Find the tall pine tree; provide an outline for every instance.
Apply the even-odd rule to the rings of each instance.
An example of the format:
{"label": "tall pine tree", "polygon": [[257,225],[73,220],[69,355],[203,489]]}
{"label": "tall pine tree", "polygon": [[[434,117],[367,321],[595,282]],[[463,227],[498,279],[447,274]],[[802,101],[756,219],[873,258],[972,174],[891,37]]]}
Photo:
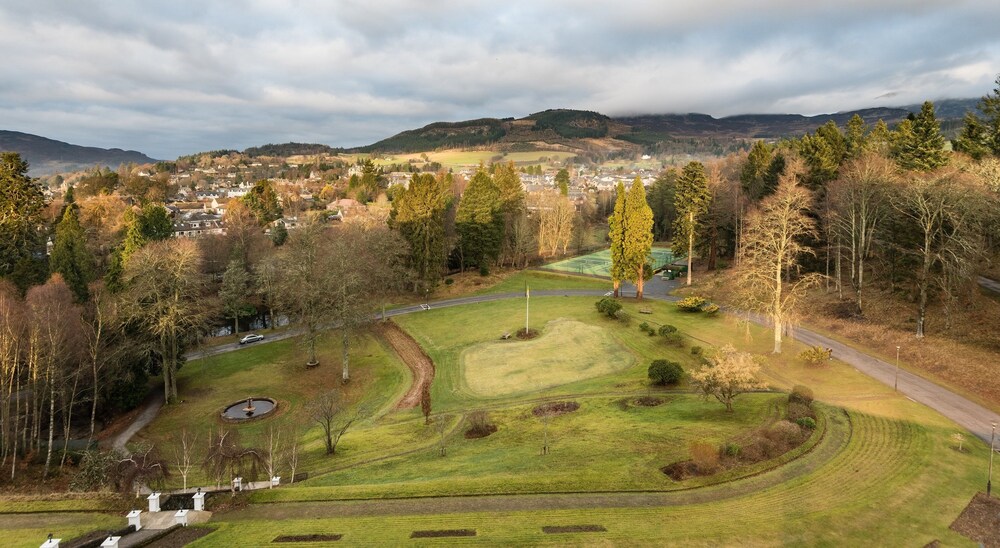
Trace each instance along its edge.
{"label": "tall pine tree", "polygon": [[447,257],[445,223],[445,213],[448,207],[449,189],[431,174],[414,174],[407,189],[401,192],[394,201],[389,223],[409,243],[410,253],[407,262],[414,276],[413,290],[417,292],[429,290],[434,287],[440,278]]}
{"label": "tall pine tree", "polygon": [[85,233],[79,222],[77,205],[68,202],[62,217],[55,230],[55,239],[50,258],[50,268],[53,273],[58,272],[80,303],[87,301],[89,297],[88,285],[93,278],[93,268],[91,255],[86,247],[86,238]]}
{"label": "tall pine tree", "polygon": [[672,250],[674,256],[686,256],[688,260],[687,277],[687,285],[691,285],[692,277],[692,259],[694,244],[701,219],[707,212],[711,202],[711,196],[704,167],[700,162],[691,162],[686,165],[677,181],[675,197],[675,206],[677,213]]}
{"label": "tall pine tree", "polygon": [[481,273],[488,273],[490,265],[496,261],[501,248],[503,233],[503,220],[499,190],[487,172],[481,167],[470,181],[461,198],[456,214],[456,227],[459,237],[459,247],[463,267],[470,266],[478,267]]}
{"label": "tall pine tree", "polygon": [[944,150],[945,140],[940,131],[940,125],[936,119],[933,102],[927,101],[923,104],[920,112],[911,123],[901,122],[897,129],[895,155],[897,163],[905,169],[916,171],[932,171],[948,164],[948,153]]}

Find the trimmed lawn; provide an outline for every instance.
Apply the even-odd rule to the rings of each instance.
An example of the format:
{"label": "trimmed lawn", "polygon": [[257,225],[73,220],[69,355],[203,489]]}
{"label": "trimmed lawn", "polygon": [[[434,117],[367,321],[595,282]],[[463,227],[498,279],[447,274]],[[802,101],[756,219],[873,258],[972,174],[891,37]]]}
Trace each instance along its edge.
{"label": "trimmed lawn", "polygon": [[531,291],[546,290],[582,289],[604,290],[611,291],[611,281],[595,278],[532,270],[520,272],[509,276],[502,281],[488,288],[478,290],[474,294],[478,295],[485,294],[516,293],[523,294],[526,283]]}
{"label": "trimmed lawn", "polygon": [[633,365],[636,357],[617,342],[607,330],[601,327],[567,319],[556,319],[547,323],[540,336],[532,340],[520,341],[515,337],[505,340],[488,342],[467,348],[461,354],[462,376],[470,393],[486,397],[505,396],[536,391],[584,379],[613,373]]}
{"label": "trimmed lawn", "polygon": [[25,547],[36,548],[44,543],[49,533],[53,533],[55,538],[61,538],[64,545],[75,538],[96,530],[109,530],[120,529],[126,525],[126,519],[122,516],[92,513],[63,513],[0,514],[0,536],[3,546],[14,548]]}

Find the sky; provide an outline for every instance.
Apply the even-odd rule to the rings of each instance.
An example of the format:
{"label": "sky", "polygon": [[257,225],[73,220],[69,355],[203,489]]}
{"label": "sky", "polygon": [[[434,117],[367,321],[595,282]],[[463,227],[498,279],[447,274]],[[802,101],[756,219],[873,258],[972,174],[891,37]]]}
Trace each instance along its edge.
{"label": "sky", "polygon": [[897,106],[938,99],[978,97],[990,92],[1000,69],[1000,1],[717,0],[507,0],[500,2],[449,0],[203,0],[33,1],[0,0],[0,129],[21,131],[82,145],[139,150],[160,160],[212,149],[236,149],[292,141],[356,147],[433,122],[488,117],[519,117],[550,108],[578,108],[614,115],[700,112],[719,117],[743,113],[825,113],[877,106]]}

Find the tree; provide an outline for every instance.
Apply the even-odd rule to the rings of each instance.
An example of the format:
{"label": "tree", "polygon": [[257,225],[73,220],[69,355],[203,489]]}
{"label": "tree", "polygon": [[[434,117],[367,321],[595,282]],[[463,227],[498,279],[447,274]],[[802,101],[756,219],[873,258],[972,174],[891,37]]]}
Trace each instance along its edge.
{"label": "tree", "polygon": [[916,338],[922,338],[925,334],[928,300],[932,289],[937,286],[949,295],[957,289],[956,282],[971,279],[970,267],[980,248],[982,229],[980,222],[980,207],[985,201],[972,187],[961,172],[951,168],[913,176],[903,180],[890,195],[890,202],[894,210],[902,216],[906,223],[915,233],[915,238],[898,238],[904,252],[915,259],[914,282],[917,295],[917,315]]}
{"label": "tree", "polygon": [[570,176],[568,170],[562,167],[557,173],[555,177],[555,182],[559,191],[562,196],[568,196],[569,190]]}
{"label": "tree", "polygon": [[421,390],[421,401],[420,399],[421,410],[425,418],[425,425],[430,423],[430,415],[432,411],[432,401],[431,399],[430,384],[425,382]]}
{"label": "tree", "polygon": [[287,229],[283,221],[279,220],[272,225],[270,239],[275,247],[280,247],[287,241],[288,235]]}
{"label": "tree", "polygon": [[251,480],[256,478],[265,461],[265,451],[259,448],[249,447],[244,447],[241,442],[238,430],[232,430],[220,428],[214,437],[210,433],[210,442],[202,464],[203,470],[211,477],[215,478],[218,486],[224,477],[245,477]]}
{"label": "tree", "polygon": [[163,369],[165,400],[169,403],[177,398],[176,373],[182,362],[185,347],[196,342],[205,328],[207,314],[202,301],[206,283],[201,272],[201,255],[196,241],[172,239],[147,245],[135,253],[127,265],[125,275],[125,289],[119,304],[134,324],[156,342]]}
{"label": "tree", "polygon": [[237,258],[230,261],[223,275],[222,282],[219,294],[223,304],[223,308],[227,316],[233,318],[234,334],[239,334],[239,318],[250,316],[256,311],[253,305],[249,302],[248,297],[252,294],[251,287],[252,278],[245,265],[241,259]]}
{"label": "tree", "polygon": [[324,393],[310,403],[309,413],[314,422],[318,423],[323,431],[327,455],[334,454],[340,439],[345,434],[360,415],[360,409],[356,410],[353,415],[346,415],[342,394],[337,388]]}
{"label": "tree", "polygon": [[138,498],[141,486],[151,486],[155,487],[170,475],[168,463],[159,457],[153,444],[144,444],[130,454],[119,457],[112,471],[118,490],[123,494],[135,489]]}
{"label": "tree", "polygon": [[50,257],[50,269],[54,272],[59,272],[76,297],[77,302],[82,303],[89,299],[88,285],[93,279],[92,257],[86,246],[86,236],[79,222],[78,215],[78,210],[74,204],[70,204],[65,210],[59,223],[56,227],[54,243]]}
{"label": "tree", "polygon": [[265,178],[256,182],[247,194],[243,196],[242,201],[250,210],[253,215],[256,219],[259,226],[265,226],[280,218],[282,214],[282,209],[279,203],[278,196],[270,181]]}
{"label": "tree", "polygon": [[630,275],[626,278],[637,286],[637,299],[642,301],[644,282],[646,278],[647,261],[651,250],[653,238],[652,230],[653,224],[653,215],[646,200],[645,190],[640,178],[636,177],[629,191],[625,206],[625,237],[623,251],[626,271]]}
{"label": "tree", "polygon": [[612,280],[615,298],[619,296],[621,281],[629,276],[625,252],[625,241],[626,229],[625,214],[627,194],[623,183],[620,180],[617,186],[613,212],[609,219],[609,230],[608,237],[610,241],[610,251],[611,259],[610,276]]}
{"label": "tree", "polygon": [[283,274],[280,270],[280,257],[273,255],[268,255],[258,262],[254,270],[253,279],[253,284],[267,309],[269,327],[273,330],[276,326],[276,308],[281,298],[281,292],[282,286],[281,281]]}
{"label": "tree", "polygon": [[675,191],[678,174],[676,169],[672,168],[661,172],[654,182],[646,196],[654,217],[654,239],[658,241],[668,240],[671,235],[671,227],[676,216],[675,203]]}
{"label": "tree", "polygon": [[456,227],[459,237],[459,245],[463,269],[467,266],[479,267],[481,271],[496,261],[501,248],[503,233],[503,218],[500,209],[499,190],[485,170],[480,169],[473,177],[462,196],[456,213]]}
{"label": "tree", "polygon": [[439,280],[447,257],[445,226],[445,216],[449,199],[449,189],[445,186],[442,178],[436,178],[430,174],[413,174],[408,188],[400,193],[394,201],[389,223],[409,244],[410,252],[406,263],[414,275],[413,291],[422,293],[435,286]]}
{"label": "tree", "polygon": [[692,279],[692,260],[696,235],[702,218],[708,211],[712,198],[704,168],[700,162],[691,162],[686,165],[676,183],[675,200],[675,208],[677,216],[675,221],[673,251],[675,256],[686,255],[688,260],[687,275],[687,285],[691,285]]}
{"label": "tree", "polygon": [[774,353],[780,353],[783,330],[791,319],[798,301],[807,289],[818,282],[818,275],[810,274],[792,279],[790,274],[797,269],[800,256],[813,252],[801,243],[802,238],[816,235],[815,222],[806,213],[813,199],[809,191],[798,184],[797,177],[801,170],[801,165],[793,161],[781,178],[775,193],[762,201],[759,207],[748,216],[741,242],[741,265],[736,277],[739,299],[744,308],[764,314],[773,323],[774,337]]}
{"label": "tree", "polygon": [[752,145],[740,175],[740,179],[743,192],[750,200],[755,202],[772,193],[777,185],[777,179],[784,167],[784,160],[781,155],[774,152],[773,148],[762,140],[758,140]]}
{"label": "tree", "polygon": [[709,358],[709,364],[690,374],[692,381],[700,390],[705,397],[713,397],[725,405],[728,412],[733,412],[733,400],[739,395],[748,391],[765,389],[766,385],[757,378],[760,368],[758,361],[751,353],[737,351],[732,345],[726,344],[713,357]]}
{"label": "tree", "polygon": [[[838,240],[842,239],[848,242],[851,282],[855,292],[857,310],[860,314],[863,309],[862,293],[865,286],[866,259],[872,254],[875,237],[887,212],[888,193],[896,178],[894,166],[882,156],[870,153],[865,153],[846,165],[840,178],[829,185],[829,196],[833,211],[832,224]],[[840,271],[838,267],[837,276],[839,284]]]}
{"label": "tree", "polygon": [[512,162],[497,164],[493,165],[493,181],[498,190],[499,210],[502,217],[502,240],[500,258],[500,265],[508,263],[514,264],[518,257],[518,242],[515,238],[516,232],[516,223],[524,215],[525,207],[525,195],[520,176]]}
{"label": "tree", "polygon": [[536,196],[536,203],[539,221],[538,232],[538,251],[541,256],[554,256],[560,252],[565,254],[572,237],[575,218],[575,209],[569,198],[563,195],[546,192]]}
{"label": "tree", "polygon": [[281,250],[277,271],[281,273],[276,294],[278,305],[294,320],[301,324],[306,331],[301,340],[308,350],[308,366],[318,365],[316,354],[316,343],[321,334],[321,327],[332,315],[333,302],[330,295],[333,287],[332,276],[327,267],[327,260],[328,251],[323,233],[325,228],[317,222],[312,222],[296,231],[295,237]]}
{"label": "tree", "polygon": [[848,122],[846,126],[845,144],[846,146],[846,156],[850,158],[856,158],[862,154],[867,148],[867,135],[868,129],[864,121],[859,114],[855,114]]}
{"label": "tree", "polygon": [[948,154],[944,149],[945,141],[940,131],[940,125],[936,119],[933,102],[927,101],[922,106],[920,111],[911,124],[899,123],[895,138],[895,159],[902,168],[917,171],[931,171],[948,164]]}
{"label": "tree", "polygon": [[176,433],[173,437],[172,444],[172,449],[174,465],[181,476],[183,484],[183,489],[187,490],[187,480],[190,473],[198,460],[197,449],[196,436],[186,428],[181,428],[180,432]]}
{"label": "tree", "polygon": [[966,112],[964,119],[963,127],[957,138],[953,141],[954,149],[959,152],[967,154],[977,161],[992,153],[991,148],[989,129],[980,118],[971,112]]}
{"label": "tree", "polygon": [[44,257],[41,228],[43,223],[42,213],[44,206],[44,198],[40,186],[27,175],[28,165],[17,153],[3,152],[0,156],[0,277],[10,277],[23,292],[32,284],[44,280],[43,268],[38,257]]}

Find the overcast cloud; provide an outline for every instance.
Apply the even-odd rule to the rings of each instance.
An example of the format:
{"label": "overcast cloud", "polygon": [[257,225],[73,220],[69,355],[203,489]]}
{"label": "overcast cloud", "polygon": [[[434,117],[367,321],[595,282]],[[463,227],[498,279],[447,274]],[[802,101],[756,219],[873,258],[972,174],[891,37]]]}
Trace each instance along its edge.
{"label": "overcast cloud", "polygon": [[199,151],[293,141],[345,146],[362,145],[427,123],[491,116],[518,117],[549,108],[581,108],[609,114],[700,112],[720,116],[749,112],[815,114],[867,107],[909,104],[928,99],[977,97],[989,92],[1000,67],[1000,2],[882,1],[703,0],[698,2],[554,0],[479,2],[452,0],[395,0],[117,1],[113,2],[0,0],[0,128],[26,132],[83,145],[135,149],[162,159]]}

